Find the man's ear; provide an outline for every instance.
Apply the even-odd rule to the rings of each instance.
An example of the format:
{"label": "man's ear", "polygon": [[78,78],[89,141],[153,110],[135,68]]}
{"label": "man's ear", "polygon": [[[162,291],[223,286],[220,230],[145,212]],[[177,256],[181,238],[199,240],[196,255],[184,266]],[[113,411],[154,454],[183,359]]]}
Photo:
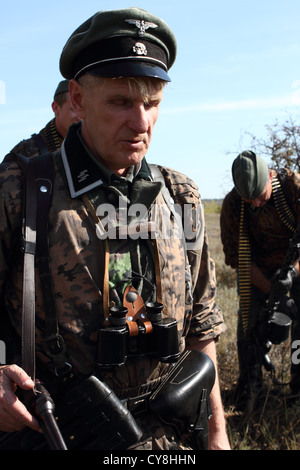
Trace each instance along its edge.
{"label": "man's ear", "polygon": [[85,117],[84,113],[83,96],[84,92],[82,87],[76,80],[72,79],[71,79],[69,83],[69,91],[70,99],[72,106],[73,109],[79,118],[79,119],[83,119]]}
{"label": "man's ear", "polygon": [[52,109],[55,115],[56,115],[59,110],[60,106],[59,105],[56,101],[53,101],[51,107],[52,105]]}

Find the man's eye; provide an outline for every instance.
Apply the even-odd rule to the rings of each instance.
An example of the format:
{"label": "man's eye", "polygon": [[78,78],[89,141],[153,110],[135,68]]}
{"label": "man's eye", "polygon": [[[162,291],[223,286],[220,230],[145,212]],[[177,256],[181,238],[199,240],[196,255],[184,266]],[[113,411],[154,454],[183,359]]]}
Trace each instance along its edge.
{"label": "man's eye", "polygon": [[153,100],[155,101],[150,101],[145,103],[144,105],[145,109],[148,109],[156,107],[159,105],[159,101],[157,100]]}
{"label": "man's eye", "polygon": [[129,105],[129,101],[125,99],[115,99],[117,100],[112,100],[111,103],[112,105],[119,106],[127,106]]}

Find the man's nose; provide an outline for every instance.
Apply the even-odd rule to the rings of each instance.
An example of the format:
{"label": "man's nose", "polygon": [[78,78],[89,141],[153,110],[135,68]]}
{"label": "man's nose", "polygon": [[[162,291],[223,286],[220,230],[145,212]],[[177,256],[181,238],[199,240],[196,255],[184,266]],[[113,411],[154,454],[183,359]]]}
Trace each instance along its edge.
{"label": "man's nose", "polygon": [[147,112],[146,111],[144,105],[139,105],[141,106],[135,106],[132,108],[130,117],[128,121],[128,124],[131,129],[138,133],[143,133],[147,132],[149,124]]}
{"label": "man's nose", "polygon": [[259,199],[255,199],[252,201],[252,205],[255,207],[259,207],[261,205],[261,201]]}

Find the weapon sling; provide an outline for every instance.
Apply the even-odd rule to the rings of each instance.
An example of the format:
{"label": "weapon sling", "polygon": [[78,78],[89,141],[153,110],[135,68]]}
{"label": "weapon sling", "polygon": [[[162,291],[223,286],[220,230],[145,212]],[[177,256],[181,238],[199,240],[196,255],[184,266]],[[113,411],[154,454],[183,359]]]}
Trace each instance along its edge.
{"label": "weapon sling", "polygon": [[[53,160],[53,156],[49,154],[42,157],[29,159],[18,154],[18,161],[24,172],[25,176],[25,211],[23,221],[23,242],[24,260],[23,283],[22,322],[22,367],[36,384],[34,390],[26,391],[23,393],[26,404],[34,410],[34,414],[39,418],[39,421],[49,445],[50,449],[61,450],[67,449],[53,414],[54,404],[49,394],[40,383],[36,381],[35,372],[35,259],[37,244],[37,231],[38,223],[42,220],[46,223],[51,202],[52,192]],[[47,233],[47,230],[41,230],[41,233]]]}

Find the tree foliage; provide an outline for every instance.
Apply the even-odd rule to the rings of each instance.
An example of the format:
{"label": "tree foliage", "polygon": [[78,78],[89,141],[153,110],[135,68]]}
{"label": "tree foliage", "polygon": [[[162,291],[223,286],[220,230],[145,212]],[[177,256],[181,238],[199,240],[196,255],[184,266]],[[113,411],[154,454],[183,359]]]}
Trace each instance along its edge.
{"label": "tree foliage", "polygon": [[300,127],[290,115],[289,118],[283,123],[279,123],[277,119],[274,125],[266,125],[267,137],[259,139],[249,133],[252,140],[251,147],[253,151],[263,157],[268,157],[268,163],[270,167],[286,167],[294,171],[299,172],[300,170]]}

